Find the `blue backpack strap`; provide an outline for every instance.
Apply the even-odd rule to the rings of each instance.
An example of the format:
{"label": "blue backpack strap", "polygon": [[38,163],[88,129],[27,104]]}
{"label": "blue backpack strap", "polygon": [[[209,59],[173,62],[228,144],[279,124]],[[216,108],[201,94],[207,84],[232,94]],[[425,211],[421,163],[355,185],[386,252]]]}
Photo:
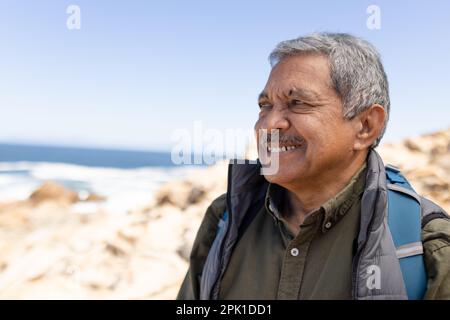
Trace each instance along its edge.
{"label": "blue backpack strap", "polygon": [[216,237],[221,232],[223,232],[223,230],[228,219],[228,212],[225,210],[220,220],[219,221],[216,233]]}
{"label": "blue backpack strap", "polygon": [[388,223],[397,252],[404,281],[409,300],[415,300],[422,299],[427,288],[427,276],[423,256],[423,249],[421,239],[421,207],[419,197],[404,176],[401,174],[399,169],[390,165],[386,165],[386,176],[388,184]]}

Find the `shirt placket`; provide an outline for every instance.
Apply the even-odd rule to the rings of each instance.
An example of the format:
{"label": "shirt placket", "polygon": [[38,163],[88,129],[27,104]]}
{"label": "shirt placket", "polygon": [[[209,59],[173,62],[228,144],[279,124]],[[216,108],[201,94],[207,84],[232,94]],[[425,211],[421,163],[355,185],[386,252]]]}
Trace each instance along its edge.
{"label": "shirt placket", "polygon": [[289,242],[285,252],[283,262],[277,296],[277,299],[291,300],[298,299],[302,281],[304,269],[309,247],[314,237],[314,235],[318,230],[318,222],[306,226],[302,226],[298,235],[294,239]]}

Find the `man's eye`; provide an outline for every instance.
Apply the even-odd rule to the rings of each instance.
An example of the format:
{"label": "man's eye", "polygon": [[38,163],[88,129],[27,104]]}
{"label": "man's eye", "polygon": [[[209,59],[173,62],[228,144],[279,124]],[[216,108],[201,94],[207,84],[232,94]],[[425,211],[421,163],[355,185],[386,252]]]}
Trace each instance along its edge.
{"label": "man's eye", "polygon": [[292,100],[291,103],[292,106],[298,106],[305,105],[305,103],[303,101],[299,100]]}
{"label": "man's eye", "polygon": [[259,103],[259,108],[262,110],[266,110],[271,108],[272,106],[271,104],[267,103]]}

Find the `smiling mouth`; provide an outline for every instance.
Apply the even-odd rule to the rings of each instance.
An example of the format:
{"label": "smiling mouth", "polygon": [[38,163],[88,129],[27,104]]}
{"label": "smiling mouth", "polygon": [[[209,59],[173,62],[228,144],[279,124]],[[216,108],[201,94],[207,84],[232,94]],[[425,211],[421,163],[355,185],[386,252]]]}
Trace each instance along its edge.
{"label": "smiling mouth", "polygon": [[267,150],[268,152],[281,153],[295,150],[301,147],[303,145],[289,145],[285,146],[275,147],[267,146]]}

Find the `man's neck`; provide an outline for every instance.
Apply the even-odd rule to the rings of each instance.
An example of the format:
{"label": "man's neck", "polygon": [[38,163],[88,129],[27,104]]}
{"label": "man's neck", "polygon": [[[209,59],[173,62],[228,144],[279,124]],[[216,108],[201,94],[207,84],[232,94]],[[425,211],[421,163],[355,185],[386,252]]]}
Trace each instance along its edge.
{"label": "man's neck", "polygon": [[287,205],[283,211],[283,216],[288,222],[293,232],[297,234],[300,226],[309,214],[336,195],[348,184],[350,180],[361,168],[366,160],[367,153],[358,156],[343,169],[336,170],[331,172],[327,172],[327,176],[322,177],[313,181],[308,181],[300,185],[290,186],[284,186],[287,190],[286,195]]}

